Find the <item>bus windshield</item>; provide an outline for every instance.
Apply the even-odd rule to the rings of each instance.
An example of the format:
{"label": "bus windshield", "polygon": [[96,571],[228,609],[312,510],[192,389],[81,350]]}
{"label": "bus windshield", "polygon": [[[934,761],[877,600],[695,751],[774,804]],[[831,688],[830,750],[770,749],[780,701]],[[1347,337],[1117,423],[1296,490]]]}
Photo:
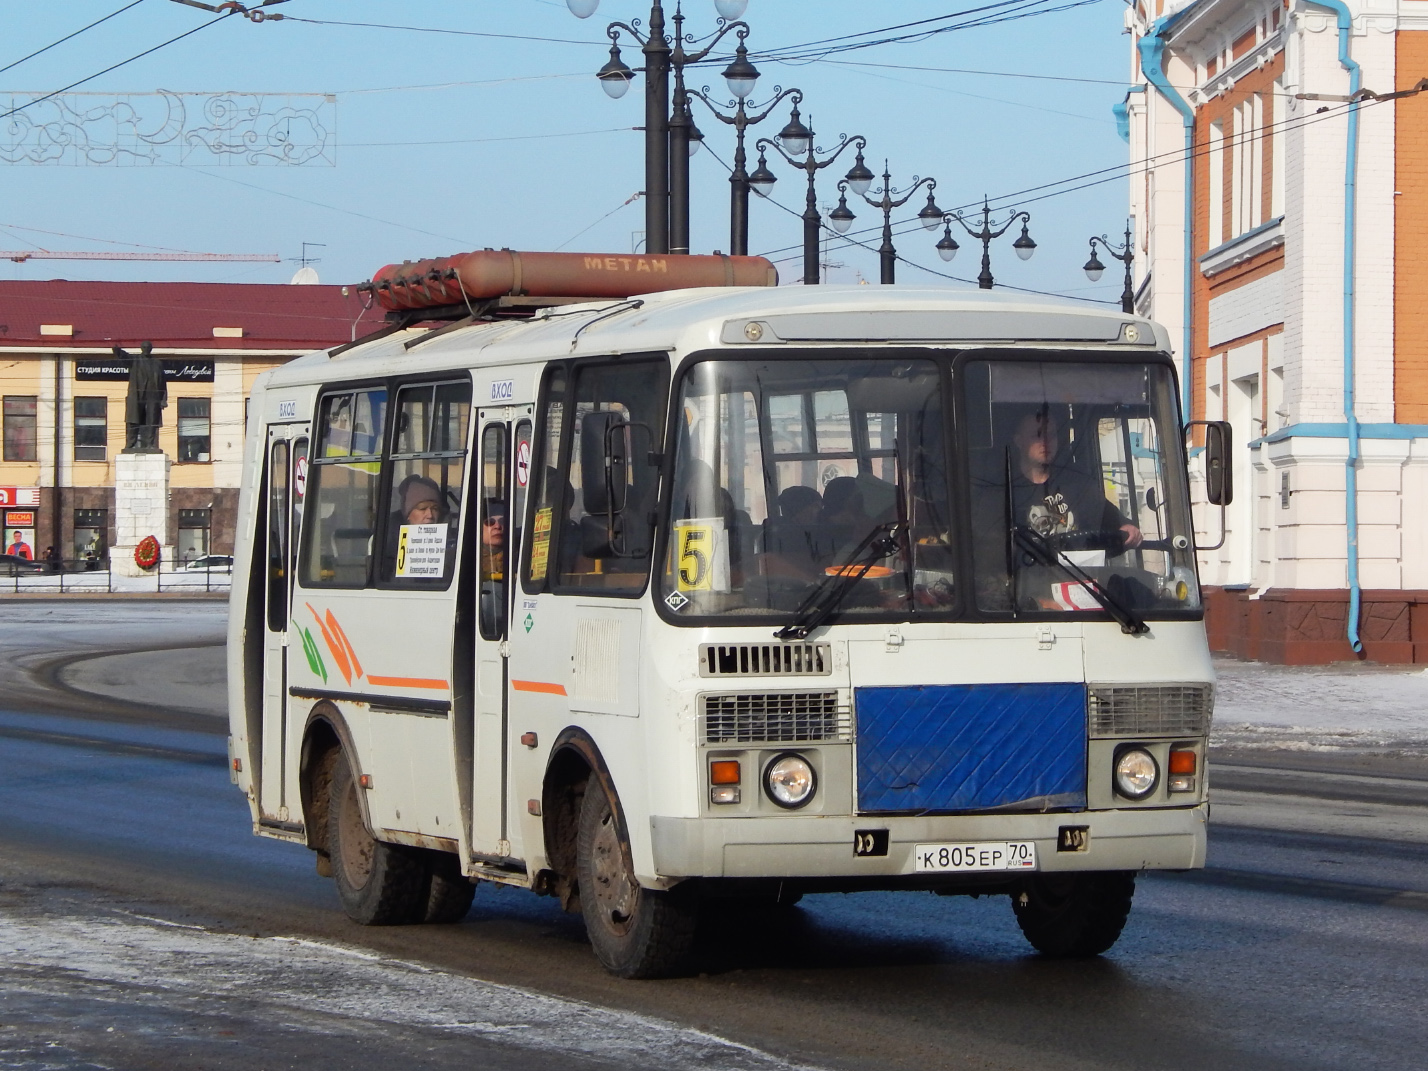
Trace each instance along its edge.
{"label": "bus windshield", "polygon": [[[685,368],[679,388],[667,548],[658,571],[661,600],[682,620],[744,618],[785,624],[801,618],[938,617],[1109,613],[1118,620],[1199,609],[1187,499],[1171,373],[1163,365],[1087,360],[1085,353],[1058,359],[976,358],[959,362],[956,381],[948,380],[946,361],[918,356],[854,354],[806,359],[700,361]],[[954,394],[960,431],[953,435]]]}

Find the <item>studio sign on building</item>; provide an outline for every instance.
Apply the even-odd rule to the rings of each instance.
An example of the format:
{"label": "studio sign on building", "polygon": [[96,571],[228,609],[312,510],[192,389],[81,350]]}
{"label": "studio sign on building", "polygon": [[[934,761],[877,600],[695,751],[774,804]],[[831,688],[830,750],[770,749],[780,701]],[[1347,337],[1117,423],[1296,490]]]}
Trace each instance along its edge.
{"label": "studio sign on building", "polygon": [[[81,359],[76,362],[76,381],[103,381],[126,382],[129,377],[129,366],[126,361],[111,359]],[[173,360],[167,359],[162,362],[166,382],[214,382],[214,362],[202,360]]]}

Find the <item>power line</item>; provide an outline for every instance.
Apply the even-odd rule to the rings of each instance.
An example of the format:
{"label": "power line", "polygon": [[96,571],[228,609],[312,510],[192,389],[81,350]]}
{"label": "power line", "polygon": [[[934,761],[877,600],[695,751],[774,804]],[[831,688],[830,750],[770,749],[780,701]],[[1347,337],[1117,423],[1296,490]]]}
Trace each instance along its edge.
{"label": "power line", "polygon": [[[1180,163],[1209,153],[1211,149],[1207,146],[1193,151],[1188,155],[1183,147],[1120,164],[1045,183],[986,199],[995,211],[1002,211],[1013,203],[1019,206],[1059,196],[1106,183],[1124,180],[1158,165]],[[1289,118],[1248,131],[1243,137],[1259,140],[1277,130],[1305,126],[1339,117],[1345,107],[1360,107],[1383,102],[1378,99],[1340,105],[1340,109],[1317,112],[1304,116]],[[980,208],[981,201],[974,200],[948,210],[949,214]],[[800,249],[802,245],[790,245],[765,252],[764,257]],[[857,234],[869,233],[880,228],[868,227],[851,233]],[[909,222],[919,225],[915,219],[899,221],[898,226]],[[1034,198],[1025,195],[1049,190]]]}
{"label": "power line", "polygon": [[144,51],[70,84],[60,89],[36,98],[0,114],[0,119],[4,119],[100,77],[225,20],[235,13],[231,11]]}
{"label": "power line", "polygon": [[326,26],[335,26],[376,29],[510,40],[516,40],[583,45],[590,46],[604,44],[597,41],[553,38],[536,36],[504,34],[443,28],[313,19],[284,15],[269,16],[284,21]]}
{"label": "power line", "polygon": [[1034,80],[1038,80],[1126,87],[1130,84],[1126,79],[1117,80],[999,71],[899,64],[875,63],[865,61],[827,60],[828,64],[860,68],[874,68],[939,73],[946,73]]}
{"label": "power line", "polygon": [[0,73],[7,71],[68,41],[134,7],[138,6],[144,0],[134,0],[123,7],[54,42],[11,63],[4,67],[0,67]]}

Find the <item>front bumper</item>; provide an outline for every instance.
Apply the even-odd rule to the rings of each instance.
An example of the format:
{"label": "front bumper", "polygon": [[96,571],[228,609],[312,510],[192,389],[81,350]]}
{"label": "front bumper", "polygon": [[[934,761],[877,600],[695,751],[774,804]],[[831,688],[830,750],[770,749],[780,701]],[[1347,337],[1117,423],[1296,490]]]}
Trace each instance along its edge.
{"label": "front bumper", "polygon": [[[1193,807],[1042,814],[901,817],[787,816],[736,818],[651,818],[654,867],[659,878],[846,878],[856,880],[915,875],[913,849],[919,843],[953,843],[987,841],[1035,841],[1039,872],[1200,868],[1205,864],[1207,804]],[[888,829],[888,850],[886,856],[855,856],[855,831]],[[1058,833],[1062,826],[1089,826],[1085,850],[1058,852]]]}

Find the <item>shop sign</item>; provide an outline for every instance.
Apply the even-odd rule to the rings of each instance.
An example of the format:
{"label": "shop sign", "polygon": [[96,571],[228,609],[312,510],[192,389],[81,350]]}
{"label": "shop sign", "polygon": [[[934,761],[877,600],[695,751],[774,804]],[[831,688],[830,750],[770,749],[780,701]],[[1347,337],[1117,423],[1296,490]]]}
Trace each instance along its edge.
{"label": "shop sign", "polygon": [[35,513],[31,511],[21,511],[11,510],[6,513],[6,527],[13,527],[30,528],[35,526]]}
{"label": "shop sign", "polygon": [[[129,377],[129,363],[123,359],[80,359],[76,361],[75,373],[77,382],[127,382]],[[163,359],[162,363],[166,382],[213,382],[215,378],[213,360],[201,360]]]}
{"label": "shop sign", "polygon": [[0,507],[17,506],[39,506],[39,488],[32,488],[0,487]]}

